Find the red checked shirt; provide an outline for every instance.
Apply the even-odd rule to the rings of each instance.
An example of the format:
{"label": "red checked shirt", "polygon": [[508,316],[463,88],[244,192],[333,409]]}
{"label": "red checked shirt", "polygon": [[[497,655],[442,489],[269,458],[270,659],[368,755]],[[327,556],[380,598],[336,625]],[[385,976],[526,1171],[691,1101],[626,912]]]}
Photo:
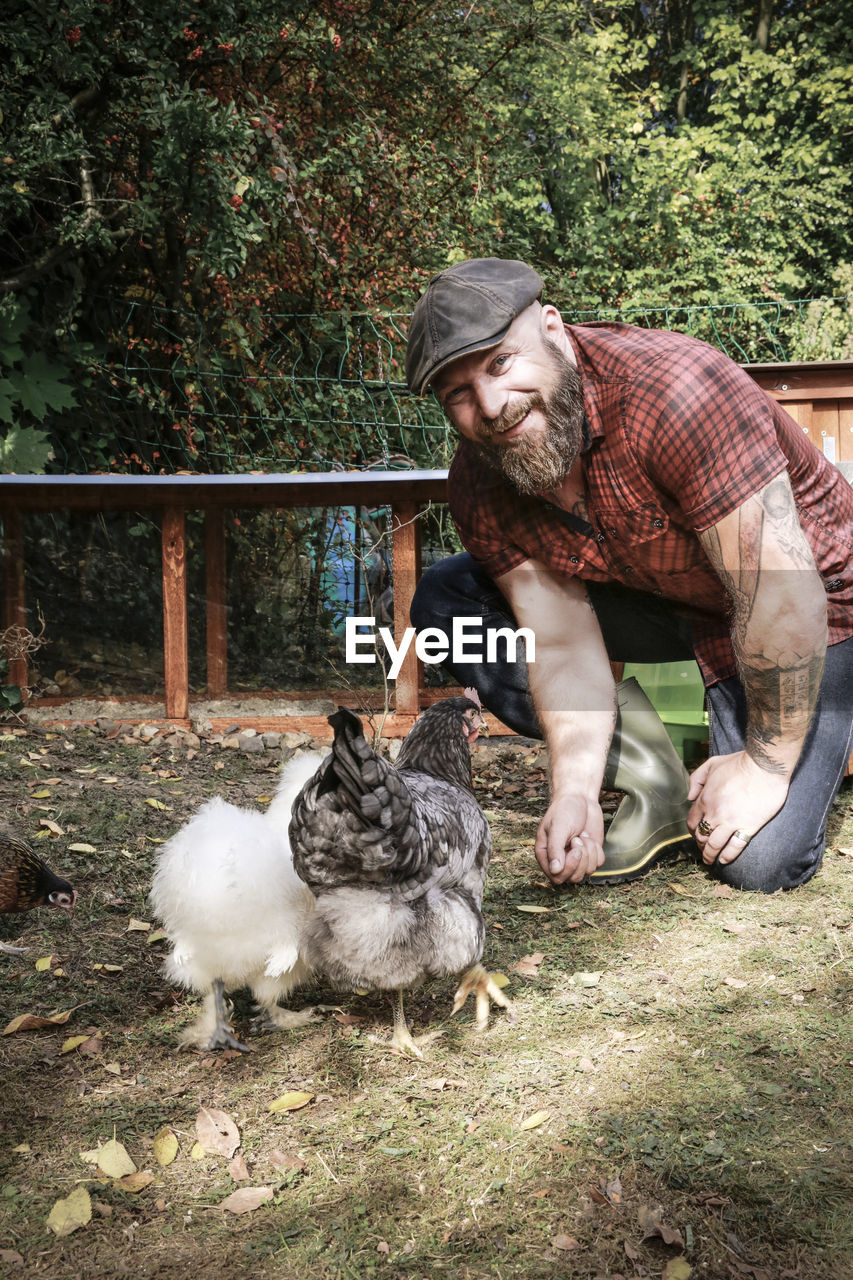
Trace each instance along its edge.
{"label": "red checked shirt", "polygon": [[830,644],[853,636],[853,488],[812,444],[793,420],[733,361],[709,345],[681,334],[608,323],[565,326],[581,370],[589,440],[582,453],[590,533],[567,527],[561,514],[541,498],[522,496],[482,464],[466,441],[460,443],[449,472],[449,505],[464,547],[496,579],[531,558],[559,573],[599,582],[619,582],[690,607],[696,654],[706,685],[737,673],[729,633],[727,595],[695,535],[719,522],[784,470],[788,471],[802,526],[827,589]]}

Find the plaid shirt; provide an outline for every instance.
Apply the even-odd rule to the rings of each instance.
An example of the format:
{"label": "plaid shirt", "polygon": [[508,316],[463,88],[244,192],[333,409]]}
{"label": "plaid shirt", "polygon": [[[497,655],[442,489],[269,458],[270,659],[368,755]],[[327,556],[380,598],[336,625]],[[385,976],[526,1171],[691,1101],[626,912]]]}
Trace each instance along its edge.
{"label": "plaid shirt", "polygon": [[797,425],[740,367],[714,348],[685,335],[608,323],[566,326],[582,376],[588,439],[582,453],[590,532],[567,527],[561,514],[542,498],[522,496],[481,464],[466,441],[460,443],[449,472],[449,506],[464,546],[492,577],[499,577],[530,557],[559,573],[592,581],[615,582],[666,597],[690,608],[696,654],[706,685],[737,674],[728,623],[729,599],[695,535],[714,525],[787,468],[802,524],[827,590],[830,644],[853,636],[853,488],[812,444]]}

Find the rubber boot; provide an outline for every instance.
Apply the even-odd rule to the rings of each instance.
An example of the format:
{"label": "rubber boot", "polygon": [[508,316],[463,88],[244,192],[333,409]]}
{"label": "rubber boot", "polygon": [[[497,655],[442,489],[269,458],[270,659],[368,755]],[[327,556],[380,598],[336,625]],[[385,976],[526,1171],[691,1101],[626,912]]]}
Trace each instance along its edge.
{"label": "rubber boot", "polygon": [[605,768],[604,787],[626,793],[607,831],[604,842],[605,862],[587,877],[589,881],[608,884],[631,880],[645,873],[660,856],[686,842],[693,844],[687,825],[689,776],[661,720],[637,680],[632,677],[617,685],[618,712],[615,729]]}

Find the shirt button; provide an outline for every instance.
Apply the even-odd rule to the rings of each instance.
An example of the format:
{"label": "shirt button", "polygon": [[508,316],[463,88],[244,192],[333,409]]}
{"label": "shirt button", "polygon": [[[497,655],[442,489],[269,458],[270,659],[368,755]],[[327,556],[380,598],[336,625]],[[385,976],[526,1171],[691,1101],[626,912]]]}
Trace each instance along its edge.
{"label": "shirt button", "polygon": [[598,543],[602,543],[606,540],[604,532],[599,532],[596,536]]}
{"label": "shirt button", "polygon": [[834,578],[829,580],[825,584],[825,590],[829,593],[833,593],[841,590],[844,586],[844,581],[840,578]]}
{"label": "shirt button", "polygon": [[579,557],[576,555],[571,555],[569,559],[572,564],[579,564]]}
{"label": "shirt button", "polygon": [[653,527],[659,529],[664,527],[664,521],[659,517],[652,520]]}

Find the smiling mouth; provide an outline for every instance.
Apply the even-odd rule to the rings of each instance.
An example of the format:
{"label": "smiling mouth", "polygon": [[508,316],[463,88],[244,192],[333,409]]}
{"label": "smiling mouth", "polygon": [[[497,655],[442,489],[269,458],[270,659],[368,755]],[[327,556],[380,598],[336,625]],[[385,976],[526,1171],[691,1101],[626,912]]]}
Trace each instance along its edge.
{"label": "smiling mouth", "polygon": [[521,431],[527,423],[530,412],[529,408],[525,413],[510,426],[495,432],[490,437],[490,442],[501,442],[515,438]]}

